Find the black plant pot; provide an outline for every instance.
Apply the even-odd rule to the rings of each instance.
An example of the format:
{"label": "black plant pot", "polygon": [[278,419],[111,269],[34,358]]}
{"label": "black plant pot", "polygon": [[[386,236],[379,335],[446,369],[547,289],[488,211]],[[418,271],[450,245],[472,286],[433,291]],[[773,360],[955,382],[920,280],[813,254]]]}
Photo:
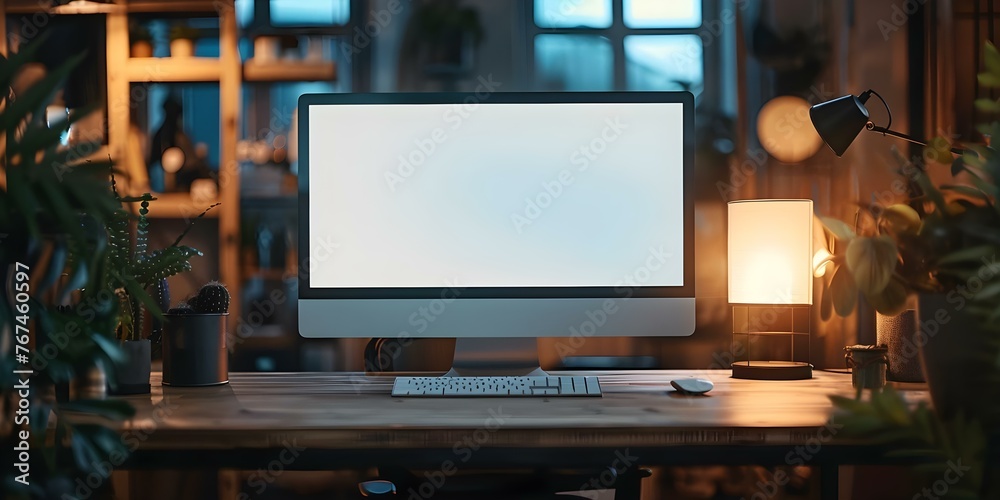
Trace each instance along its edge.
{"label": "black plant pot", "polygon": [[114,372],[114,384],[108,383],[108,392],[115,395],[148,394],[150,390],[151,352],[151,344],[148,339],[131,341],[122,341],[121,346],[126,358],[124,362],[116,365]]}
{"label": "black plant pot", "polygon": [[191,387],[218,385],[228,383],[228,357],[226,336],[227,314],[203,314],[165,315],[166,322],[162,339],[163,349],[163,385]]}
{"label": "black plant pot", "polygon": [[919,296],[919,306],[921,347],[920,352],[921,363],[935,409],[947,418],[961,414],[966,418],[971,417],[985,424],[986,428],[993,431],[1000,430],[1000,384],[997,380],[996,349],[991,341],[991,332],[987,332],[976,318],[967,313],[965,303],[960,310],[957,302],[947,300],[944,294]]}

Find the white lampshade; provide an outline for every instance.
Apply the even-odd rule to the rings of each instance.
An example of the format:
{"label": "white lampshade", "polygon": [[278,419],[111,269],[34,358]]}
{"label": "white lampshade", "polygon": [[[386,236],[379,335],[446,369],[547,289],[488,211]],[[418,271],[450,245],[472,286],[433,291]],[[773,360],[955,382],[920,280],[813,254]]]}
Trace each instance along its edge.
{"label": "white lampshade", "polygon": [[735,304],[812,304],[813,289],[812,252],[813,226],[813,205],[811,200],[772,199],[735,201],[728,203],[728,256],[729,302]]}

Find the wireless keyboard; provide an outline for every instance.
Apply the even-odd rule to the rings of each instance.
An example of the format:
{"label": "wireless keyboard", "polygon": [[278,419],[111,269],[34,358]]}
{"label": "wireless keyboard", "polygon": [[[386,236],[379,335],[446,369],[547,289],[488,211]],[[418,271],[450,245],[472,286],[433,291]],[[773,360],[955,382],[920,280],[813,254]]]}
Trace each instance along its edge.
{"label": "wireless keyboard", "polygon": [[505,376],[501,377],[396,377],[392,391],[392,397],[523,397],[578,396],[601,397],[602,393],[598,378],[594,376]]}

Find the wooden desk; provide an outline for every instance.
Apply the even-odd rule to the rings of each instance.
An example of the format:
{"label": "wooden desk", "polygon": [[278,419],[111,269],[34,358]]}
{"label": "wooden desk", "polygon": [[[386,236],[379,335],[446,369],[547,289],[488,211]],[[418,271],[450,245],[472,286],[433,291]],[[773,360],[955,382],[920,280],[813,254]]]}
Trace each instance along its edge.
{"label": "wooden desk", "polygon": [[[351,373],[233,373],[229,385],[206,388],[161,388],[159,373],[154,373],[152,394],[125,398],[137,407],[137,415],[122,430],[139,438],[128,465],[133,468],[223,467],[254,470],[291,449],[296,457],[285,468],[312,470],[395,465],[435,468],[448,459],[467,467],[608,466],[619,453],[627,452],[640,465],[757,464],[818,465],[834,472],[839,464],[878,463],[882,453],[876,449],[830,442],[838,428],[827,425],[832,409],[828,395],[853,395],[849,375],[817,371],[808,381],[754,381],[731,379],[729,370],[698,371],[587,372],[601,376],[604,398],[390,398],[392,378]],[[669,386],[669,379],[695,375],[713,380],[717,387],[706,396],[678,396]],[[908,392],[913,399],[927,398],[925,392]]]}

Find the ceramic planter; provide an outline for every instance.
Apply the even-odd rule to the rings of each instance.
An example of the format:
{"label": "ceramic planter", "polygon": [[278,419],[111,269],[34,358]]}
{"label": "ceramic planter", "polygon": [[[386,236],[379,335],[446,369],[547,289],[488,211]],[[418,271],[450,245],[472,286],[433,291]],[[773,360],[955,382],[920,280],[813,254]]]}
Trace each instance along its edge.
{"label": "ceramic planter", "polygon": [[167,314],[162,340],[163,350],[163,385],[191,387],[220,385],[228,382],[228,357],[226,331],[228,313],[224,314]]}
{"label": "ceramic planter", "polygon": [[150,392],[151,344],[148,339],[131,341],[122,341],[121,347],[127,359],[123,364],[116,365],[114,374],[115,378],[113,385],[109,383],[108,392],[112,394],[122,395],[137,394],[145,394]]}
{"label": "ceramic planter", "polygon": [[917,310],[910,309],[894,316],[888,316],[877,312],[876,323],[877,344],[887,346],[888,365],[886,376],[887,380],[902,382],[923,382],[924,378],[919,355]]}

